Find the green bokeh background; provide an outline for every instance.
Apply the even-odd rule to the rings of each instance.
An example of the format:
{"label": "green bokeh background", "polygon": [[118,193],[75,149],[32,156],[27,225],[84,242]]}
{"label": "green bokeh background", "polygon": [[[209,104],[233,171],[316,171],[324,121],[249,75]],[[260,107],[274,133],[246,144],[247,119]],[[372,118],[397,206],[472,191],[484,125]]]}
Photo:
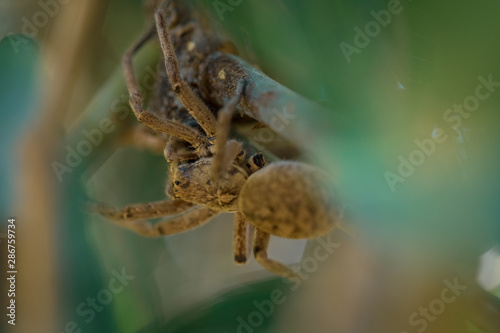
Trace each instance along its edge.
{"label": "green bokeh background", "polygon": [[[323,169],[336,171],[348,218],[357,222],[369,246],[377,250],[397,253],[402,262],[418,251],[420,257],[447,266],[464,265],[474,270],[478,257],[500,241],[499,118],[500,92],[494,91],[463,123],[458,132],[443,120],[443,113],[475,92],[479,75],[500,82],[500,30],[498,1],[454,1],[406,0],[399,2],[402,10],[348,62],[340,47],[342,42],[354,45],[355,27],[362,29],[374,19],[371,12],[387,9],[388,1],[332,1],[278,0],[266,1],[244,0],[234,7],[226,1],[198,1],[190,1],[204,11],[216,28],[236,43],[244,59],[259,66],[263,72],[284,85],[331,110],[330,114],[317,115],[325,119],[322,145],[309,147],[314,162]],[[166,167],[163,157],[128,148],[115,154],[107,167],[100,170],[97,179],[106,179],[106,185],[98,186],[87,161],[60,184],[61,213],[55,225],[61,281],[61,328],[67,320],[77,320],[84,332],[236,332],[238,316],[245,316],[255,310],[252,301],[265,299],[276,288],[288,289],[281,279],[265,275],[217,293],[188,307],[172,318],[164,320],[161,297],[173,295],[186,288],[184,273],[161,239],[144,239],[110,225],[100,224],[81,212],[81,203],[89,196],[99,196],[106,188],[117,204],[162,199]],[[38,67],[45,29],[37,39],[21,45],[16,53],[5,37],[0,44],[0,145],[4,162],[0,168],[2,218],[10,216],[15,189],[16,149],[25,129],[37,119],[37,111],[47,74]],[[143,31],[145,15],[140,1],[111,1],[108,6],[91,69],[93,86],[80,99],[90,101],[119,74],[119,60],[125,49]],[[88,325],[74,313],[80,303],[107,286],[113,271],[123,267],[136,276],[135,282],[121,293]],[[397,184],[395,192],[391,191],[384,176],[385,171],[397,172],[399,154],[406,157],[416,149],[414,141],[431,138],[435,128],[442,128],[448,137],[404,183]],[[21,17],[39,10],[34,2],[22,1],[18,4],[1,5],[2,36],[22,30]],[[155,276],[158,260],[172,271],[166,286],[167,293],[159,293]],[[275,316],[271,316],[253,332],[270,332]],[[232,9],[222,12],[216,8],[220,2]],[[96,118],[105,116],[110,110],[102,109]],[[212,259],[208,253],[199,253],[207,261]],[[191,237],[204,237],[203,232],[195,232]],[[123,85],[116,90],[115,99],[123,90]],[[226,260],[231,261],[228,247]],[[229,279],[221,273],[220,280]],[[309,119],[299,119],[307,125]],[[454,139],[461,134],[464,140]]]}

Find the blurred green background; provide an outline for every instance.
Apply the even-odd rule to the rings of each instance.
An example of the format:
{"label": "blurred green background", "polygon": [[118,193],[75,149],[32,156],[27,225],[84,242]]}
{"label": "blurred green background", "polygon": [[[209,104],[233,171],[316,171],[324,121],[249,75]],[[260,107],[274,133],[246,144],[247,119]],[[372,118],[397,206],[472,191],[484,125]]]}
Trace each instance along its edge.
{"label": "blurred green background", "polygon": [[[42,259],[49,262],[54,303],[37,297],[39,284],[22,279],[19,323],[45,331],[61,332],[73,320],[83,332],[252,332],[302,332],[299,323],[309,323],[310,332],[386,332],[392,329],[417,331],[408,321],[409,314],[439,295],[443,279],[452,280],[457,275],[472,282],[481,271],[484,289],[499,291],[500,273],[498,254],[480,268],[480,256],[500,242],[499,112],[500,92],[495,90],[455,127],[443,115],[475,94],[482,77],[500,83],[500,30],[498,1],[353,1],[253,0],[187,1],[209,19],[215,30],[237,44],[241,57],[283,85],[326,107],[330,112],[293,120],[307,126],[318,117],[325,125],[309,130],[320,134],[322,144],[309,147],[309,161],[336,175],[347,220],[356,226],[360,238],[356,241],[336,233],[331,236],[342,246],[338,258],[326,261],[305,280],[299,292],[291,292],[290,284],[262,270],[253,260],[246,268],[233,265],[231,255],[232,215],[227,214],[194,231],[162,239],[146,239],[83,212],[82,203],[89,197],[117,205],[163,199],[167,165],[163,157],[136,148],[115,148],[107,140],[60,182],[49,164],[45,176],[52,189],[46,192],[35,183],[23,181],[31,165],[18,156],[43,154],[49,162],[64,160],[65,147],[81,140],[81,133],[128,103],[118,63],[126,48],[139,37],[145,26],[146,12],[142,1],[103,1],[94,6],[75,0],[46,7],[35,1],[5,1],[0,6],[0,56],[1,146],[4,163],[0,166],[2,219],[30,212],[32,219],[18,222],[28,234],[39,224],[52,238],[32,234],[20,260],[25,266]],[[64,59],[71,52],[55,42],[74,40],[79,26],[86,26],[85,43],[77,49],[78,65],[72,74],[63,114],[53,116],[57,124],[46,124],[47,105]],[[462,318],[451,308],[443,314],[442,325],[433,322],[428,331],[442,332],[451,326],[457,332],[489,332],[498,311],[479,319],[473,310]],[[76,309],[109,288],[109,282],[123,269],[135,278],[87,322]],[[391,189],[386,172],[397,175],[400,162],[419,149],[414,140],[436,143],[434,152]],[[270,256],[292,263],[314,255],[314,243],[274,240]],[[255,327],[243,328],[238,318],[246,320],[275,290],[287,291],[287,302]],[[21,143],[41,123],[58,139],[47,139],[48,150],[33,152]],[[55,212],[50,222],[24,201],[24,195],[32,190],[52,202]],[[31,39],[20,35],[35,15],[54,11]],[[21,317],[23,302],[26,309],[51,309],[54,319],[38,324],[36,317]],[[357,279],[361,273],[361,301],[349,293],[335,299],[344,283]],[[152,44],[142,54],[138,71],[144,75],[145,64],[154,69],[158,48]],[[390,8],[398,8],[388,23],[366,34],[366,26]],[[358,324],[344,330],[338,323],[345,319]],[[448,137],[443,143],[435,142],[439,129]],[[341,45],[357,49],[347,59]],[[117,124],[134,122],[129,115]],[[307,317],[305,309],[318,308]],[[48,241],[53,252],[43,251]],[[28,238],[19,233],[19,243]],[[336,301],[344,307],[330,307]],[[39,147],[46,145],[41,135]]]}

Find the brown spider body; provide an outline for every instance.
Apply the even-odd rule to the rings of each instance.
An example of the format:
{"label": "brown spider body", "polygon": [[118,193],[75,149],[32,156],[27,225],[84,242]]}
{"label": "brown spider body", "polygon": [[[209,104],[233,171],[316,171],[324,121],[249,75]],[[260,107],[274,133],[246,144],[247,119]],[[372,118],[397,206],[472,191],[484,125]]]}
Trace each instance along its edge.
{"label": "brown spider body", "polygon": [[203,205],[220,212],[241,212],[249,222],[258,229],[279,237],[298,239],[309,239],[321,236],[330,231],[339,219],[339,207],[332,207],[333,198],[328,185],[329,176],[320,170],[304,163],[285,161],[272,163],[253,173],[250,168],[243,164],[234,163],[229,169],[220,175],[218,181],[213,181],[210,176],[213,162],[212,158],[203,158],[193,163],[184,163],[173,166],[170,195],[198,205]]}
{"label": "brown spider body", "polygon": [[[138,120],[150,128],[169,137],[164,153],[171,167],[166,189],[169,199],[155,202],[131,205],[118,209],[101,204],[91,205],[92,210],[144,236],[156,236],[169,235],[193,229],[207,222],[220,212],[235,212],[234,247],[234,262],[241,264],[247,261],[252,238],[254,255],[258,262],[273,273],[287,277],[297,276],[295,272],[284,265],[267,257],[267,249],[271,235],[289,238],[313,238],[327,234],[339,220],[341,210],[331,194],[331,181],[326,173],[303,163],[288,161],[272,163],[266,166],[262,154],[258,153],[246,158],[247,153],[240,142],[228,139],[232,115],[240,103],[248,84],[246,75],[238,76],[239,80],[231,90],[233,96],[217,113],[217,120],[206,101],[200,97],[200,90],[195,79],[207,52],[214,50],[201,42],[203,52],[197,55],[188,53],[197,50],[197,46],[187,42],[183,37],[188,30],[195,35],[188,23],[174,29],[175,40],[169,36],[169,25],[174,27],[179,18],[174,10],[166,20],[161,8],[175,8],[172,2],[167,1],[168,6],[160,7],[155,16],[156,29],[162,47],[168,81],[161,84],[167,91],[165,95],[157,94],[151,106],[162,112],[146,110],[132,65],[132,56],[152,34],[152,29],[126,53],[123,59],[123,66],[129,92],[131,106]],[[172,40],[180,42],[182,64],[190,65],[181,72]],[[153,225],[146,219],[174,216]],[[226,68],[223,73],[231,73],[231,68]]]}

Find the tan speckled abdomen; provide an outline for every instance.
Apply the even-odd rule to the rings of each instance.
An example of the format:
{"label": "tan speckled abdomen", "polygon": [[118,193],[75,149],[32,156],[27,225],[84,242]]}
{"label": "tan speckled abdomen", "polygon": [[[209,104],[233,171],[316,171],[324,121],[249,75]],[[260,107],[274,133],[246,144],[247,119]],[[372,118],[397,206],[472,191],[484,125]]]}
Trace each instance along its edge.
{"label": "tan speckled abdomen", "polygon": [[240,210],[250,223],[262,231],[281,237],[298,239],[305,238],[314,238],[325,234],[331,230],[338,220],[341,214],[341,207],[331,193],[332,180],[325,172],[309,165],[297,162],[282,161],[273,163],[256,172],[250,176],[240,192],[239,203]]}

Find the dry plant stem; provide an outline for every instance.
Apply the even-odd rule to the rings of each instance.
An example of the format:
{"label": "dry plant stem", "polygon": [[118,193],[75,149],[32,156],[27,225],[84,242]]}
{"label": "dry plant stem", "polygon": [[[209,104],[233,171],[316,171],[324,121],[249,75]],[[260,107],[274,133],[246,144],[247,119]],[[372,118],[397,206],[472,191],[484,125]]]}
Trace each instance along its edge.
{"label": "dry plant stem", "polygon": [[[242,81],[247,82],[239,108],[242,113],[272,128],[276,128],[276,121],[280,124],[278,128],[284,127],[279,134],[302,149],[306,151],[311,147],[321,147],[324,142],[324,138],[331,138],[333,129],[335,134],[343,128],[343,119],[341,114],[325,108],[318,104],[303,97],[265,75],[241,59],[237,56],[215,52],[206,58],[201,71],[201,91],[205,99],[218,106],[224,105],[237,94],[237,87]],[[225,73],[224,78],[218,77],[221,72]],[[283,121],[283,113],[289,117]],[[315,128],[313,133],[310,129]]]}
{"label": "dry plant stem", "polygon": [[[19,257],[27,259],[20,264],[19,269],[23,274],[19,275],[17,301],[23,306],[19,308],[18,317],[30,320],[19,320],[17,327],[20,332],[28,332],[55,331],[58,321],[58,283],[57,274],[60,270],[54,261],[57,256],[55,229],[54,224],[59,218],[56,199],[57,185],[51,165],[56,158],[62,139],[63,128],[62,123],[67,114],[76,82],[75,77],[79,70],[85,69],[82,65],[88,49],[92,49],[92,31],[96,25],[94,20],[107,5],[107,1],[86,1],[67,5],[62,9],[53,23],[43,50],[45,62],[49,53],[58,55],[57,66],[50,70],[53,80],[49,85],[50,89],[42,94],[44,98],[41,109],[37,112],[40,116],[34,128],[29,129],[21,147],[21,165],[17,203],[18,207],[19,232],[23,235],[23,240],[18,247]],[[72,33],[68,35],[69,23]]]}
{"label": "dry plant stem", "polygon": [[189,112],[193,116],[203,129],[209,138],[215,137],[216,133],[216,121],[215,117],[202,100],[196,95],[185,81],[181,78],[179,66],[173,45],[170,40],[167,29],[165,19],[162,13],[159,10],[155,15],[158,34],[161,46],[164,53],[165,64],[170,82],[179,99]]}
{"label": "dry plant stem", "polygon": [[202,207],[173,218],[163,220],[155,224],[148,221],[129,221],[125,220],[117,221],[113,221],[118,225],[124,227],[137,233],[140,235],[148,237],[155,237],[171,235],[191,230],[204,224],[211,220],[214,216],[218,215],[218,213],[206,207]]}
{"label": "dry plant stem", "polygon": [[140,122],[149,127],[164,133],[178,137],[190,143],[196,148],[202,145],[207,145],[207,139],[194,129],[192,128],[160,117],[143,107],[144,103],[141,91],[134,72],[133,61],[133,56],[141,47],[146,42],[153,36],[154,30],[152,26],[125,54],[122,60],[122,65],[130,96],[130,104],[135,115]]}
{"label": "dry plant stem", "polygon": [[298,275],[292,270],[285,265],[281,263],[274,260],[268,258],[267,250],[268,248],[270,237],[271,235],[258,229],[255,229],[255,235],[253,252],[256,259],[262,266],[274,274],[279,275],[288,279],[298,278]]}
{"label": "dry plant stem", "polygon": [[111,220],[117,221],[147,219],[155,218],[178,214],[183,212],[193,207],[195,205],[179,199],[168,199],[166,200],[158,201],[146,203],[134,204],[126,206],[120,209],[117,209],[107,205],[94,203],[89,205],[89,211],[97,213]]}

